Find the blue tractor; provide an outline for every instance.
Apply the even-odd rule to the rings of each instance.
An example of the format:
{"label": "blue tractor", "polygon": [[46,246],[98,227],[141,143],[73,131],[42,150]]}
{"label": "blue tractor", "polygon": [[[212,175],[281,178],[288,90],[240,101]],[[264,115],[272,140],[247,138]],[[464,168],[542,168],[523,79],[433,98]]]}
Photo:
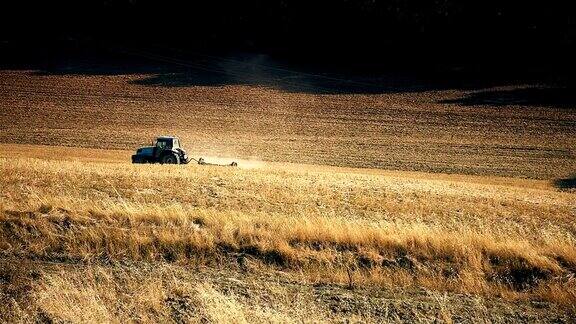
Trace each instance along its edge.
{"label": "blue tractor", "polygon": [[132,163],[150,163],[173,164],[186,164],[190,162],[190,160],[185,150],[180,147],[180,142],[177,137],[161,136],[154,141],[152,146],[142,147],[137,149],[136,154],[132,155]]}

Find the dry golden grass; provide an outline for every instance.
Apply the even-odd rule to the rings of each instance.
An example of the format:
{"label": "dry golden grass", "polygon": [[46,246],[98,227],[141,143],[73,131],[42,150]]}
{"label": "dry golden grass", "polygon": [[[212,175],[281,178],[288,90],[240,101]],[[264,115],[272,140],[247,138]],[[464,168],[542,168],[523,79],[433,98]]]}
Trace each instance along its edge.
{"label": "dry golden grass", "polygon": [[[376,286],[391,289],[409,289],[424,288],[437,293],[454,292],[508,300],[545,300],[569,309],[576,303],[576,269],[576,195],[558,190],[550,183],[543,181],[487,177],[395,172],[261,163],[257,168],[222,168],[218,167],[142,165],[118,163],[125,153],[111,153],[109,162],[96,161],[99,151],[59,148],[3,146],[0,161],[0,247],[4,256],[47,261],[92,263],[125,262],[166,262],[183,265],[206,266],[234,265],[244,272],[281,270],[296,276],[304,283],[337,283],[354,287]],[[48,276],[37,302],[45,312],[76,321],[107,321],[121,313],[98,307],[104,297],[90,284],[75,282],[89,278],[66,279],[66,275]],[[234,300],[220,296],[208,286],[198,285],[194,291],[207,319],[216,314],[242,319],[246,310],[235,309]],[[78,310],[61,308],[70,303],[84,308],[88,302],[95,309],[90,318],[78,318]],[[154,309],[155,300],[147,300],[145,286],[136,302]],[[18,150],[32,156],[44,151],[44,159],[24,157],[5,158]],[[230,314],[213,311],[219,307],[228,310]]]}
{"label": "dry golden grass", "polygon": [[[506,304],[499,304],[478,297],[456,296],[430,291],[420,291],[418,298],[410,298],[398,292],[383,293],[381,289],[361,289],[349,290],[328,286],[311,286],[284,278],[272,279],[270,273],[257,275],[252,273],[184,267],[173,264],[136,264],[106,266],[94,265],[44,265],[42,276],[34,286],[28,300],[11,300],[10,314],[0,312],[0,319],[15,322],[28,322],[52,320],[70,322],[110,322],[114,323],[133,322],[240,323],[283,323],[360,321],[365,322],[451,322],[458,319],[463,310],[467,313],[466,318],[500,321],[514,319],[542,319],[551,321],[564,318],[553,314],[535,313],[533,309],[519,307],[527,314],[518,314],[518,309],[506,310]],[[6,310],[6,305],[2,305],[0,309]]]}
{"label": "dry golden grass", "polygon": [[[133,285],[120,289],[114,285],[113,274],[101,267],[94,270],[84,271],[79,274],[69,271],[48,275],[36,295],[38,307],[50,316],[66,321],[90,323],[120,322],[134,320],[145,322],[168,321],[172,314],[166,311],[177,311],[178,300],[173,300],[175,310],[165,307],[166,291],[182,298],[186,302],[194,304],[198,309],[197,313],[183,314],[184,321],[219,323],[247,323],[242,306],[231,296],[226,296],[216,290],[208,283],[200,283],[192,284],[188,282],[178,281],[174,278],[166,283],[160,278],[143,278],[143,283],[133,280],[135,273],[125,272],[120,275],[124,282]],[[132,294],[130,298],[122,297],[121,292]],[[116,306],[111,309],[110,305]]]}
{"label": "dry golden grass", "polygon": [[163,265],[154,267],[140,266],[93,267],[64,265],[60,267],[48,267],[29,298],[34,301],[26,306],[21,302],[12,300],[11,315],[0,314],[0,319],[10,319],[25,323],[48,319],[75,323],[170,322],[203,323],[243,323],[252,322],[267,323],[272,322],[295,323],[299,321],[291,316],[301,319],[306,318],[320,320],[324,318],[323,310],[314,307],[302,305],[300,309],[288,309],[291,303],[288,296],[282,296],[290,293],[277,284],[265,289],[266,295],[278,300],[273,307],[268,307],[254,296],[249,300],[242,296],[236,296],[229,288],[240,281],[231,277],[210,278],[200,270],[191,272],[177,266]]}

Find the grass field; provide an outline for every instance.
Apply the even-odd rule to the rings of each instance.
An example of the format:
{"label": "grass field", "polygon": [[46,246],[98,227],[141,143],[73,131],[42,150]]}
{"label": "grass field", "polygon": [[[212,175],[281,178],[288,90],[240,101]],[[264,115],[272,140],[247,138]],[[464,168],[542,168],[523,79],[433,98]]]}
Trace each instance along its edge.
{"label": "grass field", "polygon": [[[548,91],[537,85],[487,88],[445,87],[390,87],[376,91],[335,91],[317,86],[312,75],[284,75],[262,81],[271,70],[254,64],[248,74],[237,61],[226,61],[227,81],[192,70],[162,70],[73,66],[52,70],[0,70],[0,322],[321,322],[325,321],[484,322],[570,322],[576,315],[576,197],[574,189],[576,109],[565,105],[552,105],[517,95],[532,91]],[[180,136],[190,155],[213,161],[239,161],[239,168],[200,166],[130,165],[131,152],[160,134]],[[286,87],[289,83],[306,84],[304,88]]]}
{"label": "grass field", "polygon": [[[274,163],[251,163],[249,168],[186,166],[130,165],[125,161],[131,152],[111,151],[102,156],[99,150],[3,144],[0,148],[2,180],[0,242],[4,259],[28,260],[38,271],[24,306],[12,306],[9,315],[18,310],[28,315],[74,320],[121,321],[138,315],[144,320],[178,319],[171,311],[169,299],[186,297],[182,316],[198,316],[216,321],[227,321],[210,316],[240,316],[249,321],[279,318],[306,319],[329,302],[320,299],[296,313],[273,292],[257,292],[258,298],[271,298],[272,314],[219,290],[227,276],[217,277],[215,269],[225,269],[242,280],[261,282],[253,276],[281,278],[310,289],[331,284],[338,289],[395,291],[401,297],[424,288],[435,311],[421,310],[421,317],[466,316],[461,300],[456,307],[432,302],[439,298],[455,299],[454,294],[521,305],[537,302],[549,313],[567,317],[576,301],[574,275],[576,267],[575,220],[576,195],[556,188],[551,181],[354,169]],[[344,313],[324,309],[315,319],[348,317],[376,321],[382,313]],[[184,273],[186,268],[203,269],[197,276],[211,277],[212,284],[199,282]],[[125,290],[138,296],[115,305]],[[502,309],[484,318],[498,320]],[[77,310],[65,310],[71,302]],[[223,307],[234,314],[221,314]],[[371,296],[375,293],[363,292],[360,296]],[[374,308],[383,301],[376,298]]]}

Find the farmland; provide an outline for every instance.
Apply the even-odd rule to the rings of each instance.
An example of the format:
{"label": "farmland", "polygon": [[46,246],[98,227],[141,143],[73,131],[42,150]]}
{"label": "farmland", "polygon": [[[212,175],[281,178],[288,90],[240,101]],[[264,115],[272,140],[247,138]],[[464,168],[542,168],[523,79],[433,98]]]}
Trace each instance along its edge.
{"label": "farmland", "polygon": [[115,149],[133,149],[160,134],[178,135],[194,155],[247,158],[270,161],[415,171],[506,176],[551,179],[570,176],[576,168],[574,157],[576,114],[572,108],[531,100],[532,91],[556,98],[556,94],[534,85],[519,85],[506,88],[438,89],[404,80],[399,87],[391,80],[362,81],[391,85],[382,89],[363,88],[338,91],[343,85],[305,75],[269,76],[277,70],[226,63],[226,70],[230,75],[208,74],[185,68],[173,70],[114,67],[106,69],[88,64],[44,71],[6,70],[0,72],[0,142]]}
{"label": "farmland", "polygon": [[[234,302],[237,313],[251,320],[270,320],[272,315],[299,320],[323,308],[317,319],[344,318],[374,320],[382,316],[382,292],[391,292],[407,304],[388,315],[390,319],[446,316],[466,319],[463,309],[493,307],[496,313],[482,316],[498,321],[506,308],[493,301],[505,300],[528,308],[527,314],[543,319],[527,302],[542,301],[545,309],[561,315],[574,304],[573,270],[576,263],[574,208],[576,199],[573,193],[557,190],[550,181],[370,170],[260,163],[244,169],[195,166],[131,166],[124,161],[129,152],[113,151],[99,160],[93,160],[100,150],[32,146],[2,145],[0,165],[2,173],[2,251],[5,261],[15,257],[30,261],[18,264],[40,273],[31,296],[23,296],[17,311],[63,319],[107,321],[133,318],[132,311],[149,320],[174,319],[168,300],[184,297],[185,304],[195,305],[195,298],[209,294],[205,311]],[[327,311],[324,296],[296,314],[286,309],[288,301],[280,299],[279,292],[257,290],[270,276],[297,286],[290,294],[300,297],[320,292],[313,287],[324,287],[343,299],[348,288],[359,296],[373,296],[366,306],[373,311]],[[234,286],[251,285],[256,298],[270,299],[272,313],[258,313],[258,305],[233,298],[240,288],[224,287],[234,277]],[[126,293],[133,294],[144,288],[146,295],[117,304],[115,300]],[[480,304],[465,300],[449,306],[456,293],[474,296]],[[184,305],[182,316],[192,316],[193,307]],[[112,287],[123,282],[128,285],[124,293]],[[69,303],[77,305],[79,312],[64,311]],[[418,315],[413,307],[421,302],[426,307]],[[211,278],[206,285],[198,285],[199,278]],[[195,275],[186,274],[187,268],[198,269]],[[427,292],[409,297],[420,288]],[[231,295],[223,294],[222,289],[236,291]],[[335,307],[353,307],[337,302]],[[214,310],[204,318],[221,313]],[[87,317],[75,317],[78,312]]]}
{"label": "farmland", "polygon": [[[214,322],[391,321],[444,322],[569,321],[574,317],[576,256],[576,196],[574,192],[576,112],[572,106],[531,99],[525,92],[549,91],[537,85],[512,85],[484,88],[403,86],[368,91],[363,80],[361,90],[316,83],[318,76],[300,74],[269,78],[269,69],[256,64],[248,74],[238,72],[244,65],[226,60],[229,81],[185,69],[102,68],[83,64],[56,69],[13,69],[0,72],[0,321],[145,322]],[[133,150],[159,134],[179,135],[191,155],[217,161],[239,161],[239,168],[129,164]]]}

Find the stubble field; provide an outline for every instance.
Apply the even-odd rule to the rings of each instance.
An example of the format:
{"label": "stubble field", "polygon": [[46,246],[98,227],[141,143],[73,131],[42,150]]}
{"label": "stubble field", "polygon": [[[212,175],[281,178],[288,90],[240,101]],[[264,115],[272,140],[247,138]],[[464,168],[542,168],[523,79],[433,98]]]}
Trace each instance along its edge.
{"label": "stubble field", "polygon": [[[465,101],[477,95],[474,91],[452,90],[323,93],[264,85],[258,80],[221,84],[205,79],[201,85],[193,74],[115,70],[97,73],[74,69],[68,72],[8,70],[0,71],[0,247],[0,319],[5,321],[142,322],[174,321],[208,322],[394,321],[443,322],[569,321],[574,316],[576,256],[576,199],[573,182],[576,115],[573,108],[538,105],[528,101]],[[240,167],[129,165],[131,150],[160,134],[179,135],[192,156],[239,160]]]}

